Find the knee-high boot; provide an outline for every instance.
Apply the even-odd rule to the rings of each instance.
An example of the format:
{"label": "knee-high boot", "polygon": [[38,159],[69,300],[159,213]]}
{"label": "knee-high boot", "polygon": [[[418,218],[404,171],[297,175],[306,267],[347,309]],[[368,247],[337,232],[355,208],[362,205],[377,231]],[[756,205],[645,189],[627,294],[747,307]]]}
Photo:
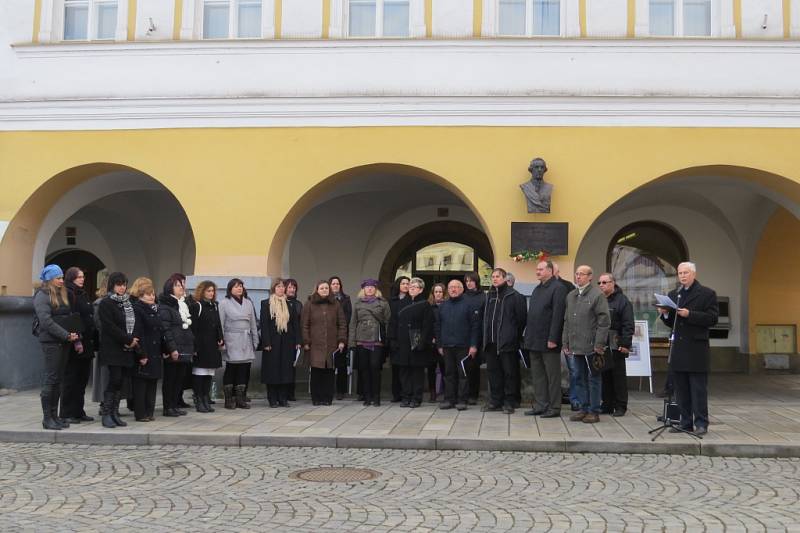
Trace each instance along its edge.
{"label": "knee-high boot", "polygon": [[235,399],[236,407],[239,408],[250,409],[250,405],[246,401],[246,385],[237,385],[235,388]]}
{"label": "knee-high boot", "polygon": [[118,427],[113,416],[114,406],[114,395],[113,391],[105,391],[100,410],[102,425],[107,428],[113,428]]}
{"label": "knee-high boot", "polygon": [[59,417],[58,414],[61,392],[61,388],[59,384],[51,387],[51,411],[53,419],[64,428],[68,428],[70,425],[68,421]]}
{"label": "knee-high boot", "polygon": [[51,405],[51,396],[48,390],[46,394],[41,396],[41,404],[43,415],[42,425],[43,429],[54,430],[60,430],[64,427],[55,419],[53,417]]}
{"label": "knee-high boot", "polygon": [[204,376],[198,375],[192,375],[193,382],[194,402],[197,413],[205,413],[209,412],[205,405],[204,394]]}
{"label": "knee-high boot", "polygon": [[234,399],[234,394],[233,390],[234,386],[232,384],[228,384],[223,386],[224,401],[224,409],[236,409],[236,403]]}
{"label": "knee-high boot", "polygon": [[212,386],[213,376],[203,376],[203,396],[204,406],[207,412],[215,412],[215,409],[211,405],[211,390]]}
{"label": "knee-high boot", "polygon": [[113,396],[112,409],[111,416],[114,422],[118,426],[127,426],[127,423],[123,421],[120,416],[119,409],[120,404],[122,396],[122,391],[116,391]]}

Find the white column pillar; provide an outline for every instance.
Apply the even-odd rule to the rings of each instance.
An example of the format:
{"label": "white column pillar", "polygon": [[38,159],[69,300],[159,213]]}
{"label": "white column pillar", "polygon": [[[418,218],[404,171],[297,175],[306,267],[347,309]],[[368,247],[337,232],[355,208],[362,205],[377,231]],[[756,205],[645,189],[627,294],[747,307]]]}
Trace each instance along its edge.
{"label": "white column pillar", "polygon": [[274,39],[276,30],[275,25],[275,0],[262,0],[261,36],[265,39]]}
{"label": "white column pillar", "polygon": [[[736,32],[734,17],[734,10],[733,6],[734,0],[715,0],[719,6],[719,37],[724,38],[735,38]],[[713,15],[713,8],[712,10],[712,17]]]}
{"label": "white column pillar", "polygon": [[330,20],[328,34],[330,39],[340,39],[345,37],[344,26],[344,0],[331,0],[330,15]]}
{"label": "white column pillar", "polygon": [[791,7],[790,24],[790,37],[800,37],[800,0],[791,0],[790,9]]}
{"label": "white column pillar", "polygon": [[54,41],[60,38],[53,35],[54,17],[54,9],[53,0],[42,0],[40,18],[39,34],[37,35],[39,43],[46,43]]}
{"label": "white column pillar", "polygon": [[565,20],[565,37],[580,37],[581,33],[580,22],[580,9],[579,0],[561,0],[566,3]]}
{"label": "white column pillar", "polygon": [[117,22],[114,40],[119,42],[128,40],[127,39],[129,4],[129,0],[118,0],[117,5]]}
{"label": "white column pillar", "polygon": [[[197,22],[196,18],[202,10],[197,9],[199,0],[186,0],[183,4],[182,17],[180,33],[180,40],[191,40],[201,38],[203,35],[196,35],[195,30]],[[202,26],[200,23],[198,27]]]}
{"label": "white column pillar", "polygon": [[494,37],[497,33],[497,0],[482,0],[483,2],[481,29],[481,36],[486,37]]}
{"label": "white column pillar", "polygon": [[409,22],[410,26],[409,31],[409,36],[413,38],[424,38],[426,35],[425,6],[424,0],[410,0],[409,5]]}
{"label": "white column pillar", "polygon": [[634,33],[636,37],[646,37],[650,35],[649,28],[649,0],[636,0],[635,5],[635,18]]}

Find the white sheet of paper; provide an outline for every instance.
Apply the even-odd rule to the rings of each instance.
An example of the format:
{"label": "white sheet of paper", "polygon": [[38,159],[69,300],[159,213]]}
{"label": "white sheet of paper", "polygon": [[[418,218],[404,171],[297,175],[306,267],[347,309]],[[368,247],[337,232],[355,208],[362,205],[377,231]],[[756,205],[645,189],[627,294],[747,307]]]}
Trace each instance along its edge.
{"label": "white sheet of paper", "polygon": [[518,351],[519,357],[523,365],[527,370],[529,367],[527,363],[522,350],[520,348]]}
{"label": "white sheet of paper", "polygon": [[467,372],[465,368],[465,361],[470,357],[468,354],[467,356],[461,359],[460,361],[460,365],[465,377],[467,376]]}
{"label": "white sheet of paper", "polygon": [[301,348],[297,348],[296,350],[296,354],[293,366],[296,367],[301,353]]}
{"label": "white sheet of paper", "polygon": [[677,309],[677,305],[669,296],[660,294],[654,293],[654,295],[657,301],[657,306],[670,308],[673,309]]}

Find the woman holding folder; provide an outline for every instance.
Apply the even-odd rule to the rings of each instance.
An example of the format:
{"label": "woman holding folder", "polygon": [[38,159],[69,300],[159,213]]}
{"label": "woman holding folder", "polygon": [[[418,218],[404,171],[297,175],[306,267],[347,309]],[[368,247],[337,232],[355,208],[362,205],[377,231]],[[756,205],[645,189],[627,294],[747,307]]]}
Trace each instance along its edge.
{"label": "woman holding folder", "polygon": [[294,381],[294,367],[300,353],[301,342],[300,335],[300,319],[297,312],[298,307],[289,303],[286,293],[286,285],[282,279],[276,278],[272,284],[269,299],[262,301],[260,317],[262,344],[261,382],[266,385],[268,403],[271,408],[282,407],[289,407],[288,400],[290,388]]}
{"label": "woman holding folder", "polygon": [[311,386],[312,404],[317,405],[332,405],[334,393],[334,357],[343,352],[347,339],[347,324],[342,306],[331,294],[330,285],[326,279],[316,283],[316,288],[302,312],[302,335],[304,348],[309,357],[309,362],[311,369]]}

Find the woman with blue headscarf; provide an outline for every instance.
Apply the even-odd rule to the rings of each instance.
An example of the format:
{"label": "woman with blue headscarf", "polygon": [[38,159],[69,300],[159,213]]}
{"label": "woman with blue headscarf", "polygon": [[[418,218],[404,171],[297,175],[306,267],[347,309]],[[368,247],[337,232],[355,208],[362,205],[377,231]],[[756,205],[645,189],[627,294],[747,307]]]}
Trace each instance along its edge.
{"label": "woman with blue headscarf", "polygon": [[57,416],[62,381],[71,343],[79,341],[79,334],[69,326],[71,310],[66,289],[64,285],[64,273],[58,265],[47,265],[42,270],[39,277],[41,285],[35,292],[33,301],[36,318],[33,333],[38,336],[44,356],[44,368],[40,398],[43,414],[43,429],[59,430],[69,427],[69,423]]}

